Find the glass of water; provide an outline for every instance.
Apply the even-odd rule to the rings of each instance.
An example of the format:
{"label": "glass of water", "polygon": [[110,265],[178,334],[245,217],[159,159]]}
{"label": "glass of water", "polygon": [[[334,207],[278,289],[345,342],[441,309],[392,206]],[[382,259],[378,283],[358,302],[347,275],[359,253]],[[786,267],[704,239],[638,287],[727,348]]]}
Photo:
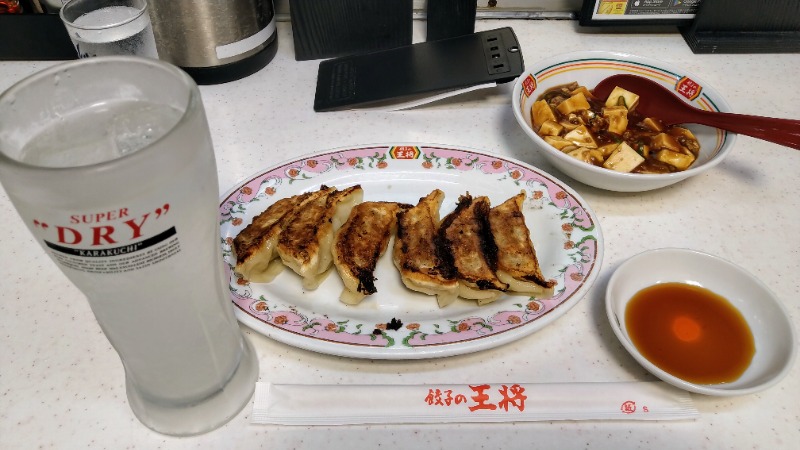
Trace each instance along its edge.
{"label": "glass of water", "polygon": [[0,183],[27,227],[56,266],[84,293],[100,326],[119,355],[125,370],[128,401],[136,416],[148,427],[168,435],[192,435],[212,430],[234,417],[251,399],[258,373],[258,362],[235,317],[224,275],[218,216],[219,188],[211,137],[197,84],[181,69],[159,60],[126,56],[109,56],[62,63],[29,77],[0,94]]}
{"label": "glass of water", "polygon": [[148,13],[146,0],[70,0],[60,9],[60,16],[76,49],[79,58],[114,55],[131,55],[158,59],[157,48],[151,23]]}

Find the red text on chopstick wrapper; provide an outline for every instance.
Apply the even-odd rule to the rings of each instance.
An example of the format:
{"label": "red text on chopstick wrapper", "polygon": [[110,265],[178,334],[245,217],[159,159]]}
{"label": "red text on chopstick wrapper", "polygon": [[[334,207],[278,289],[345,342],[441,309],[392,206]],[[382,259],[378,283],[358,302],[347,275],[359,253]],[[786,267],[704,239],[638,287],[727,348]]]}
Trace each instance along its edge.
{"label": "red text on chopstick wrapper", "polygon": [[631,414],[635,412],[636,410],[636,406],[635,402],[631,401],[626,401],[621,405],[620,409],[623,413],[627,414]]}
{"label": "red text on chopstick wrapper", "polygon": [[425,397],[425,401],[428,405],[435,406],[444,406],[459,405],[467,402],[466,396],[462,394],[456,394],[451,390],[429,389],[429,394]]}
{"label": "red text on chopstick wrapper", "polygon": [[[621,405],[620,409],[622,413],[628,414],[632,414],[636,412],[637,408],[636,402],[632,401],[626,401]],[[641,408],[641,412],[647,413],[649,410],[647,406]]]}
{"label": "red text on chopstick wrapper", "polygon": [[525,410],[525,402],[527,398],[524,387],[517,384],[509,386],[503,385],[498,389],[494,389],[488,384],[468,385],[472,392],[468,394],[454,392],[449,389],[430,388],[424,400],[429,406],[442,406],[447,407],[463,405],[471,412],[486,410],[493,411],[499,409],[507,411],[513,407],[521,412]]}

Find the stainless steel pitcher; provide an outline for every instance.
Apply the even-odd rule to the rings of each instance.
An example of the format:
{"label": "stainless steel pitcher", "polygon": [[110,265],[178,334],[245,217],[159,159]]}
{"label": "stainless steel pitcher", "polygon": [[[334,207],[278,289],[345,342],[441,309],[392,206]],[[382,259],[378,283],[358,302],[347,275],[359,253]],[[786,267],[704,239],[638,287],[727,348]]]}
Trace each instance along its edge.
{"label": "stainless steel pitcher", "polygon": [[277,50],[276,22],[272,0],[148,0],[153,27],[160,59],[170,62],[184,69],[200,84],[216,84],[235,80],[249,75],[261,69],[271,61]]}

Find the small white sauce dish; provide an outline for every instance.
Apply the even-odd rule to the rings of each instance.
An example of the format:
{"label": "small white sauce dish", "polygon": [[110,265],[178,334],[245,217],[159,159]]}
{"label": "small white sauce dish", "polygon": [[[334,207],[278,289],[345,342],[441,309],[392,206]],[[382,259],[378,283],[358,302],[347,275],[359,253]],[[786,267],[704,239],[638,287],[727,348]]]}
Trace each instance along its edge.
{"label": "small white sauce dish", "polygon": [[[719,257],[688,249],[664,248],[644,252],[634,256],[622,263],[611,276],[606,291],[606,310],[612,329],[626,350],[646,369],[665,382],[694,393],[717,396],[736,396],[749,394],[763,390],[776,384],[790,371],[796,355],[796,332],[787,312],[781,302],[768,287],[744,269]],[[727,299],[744,317],[753,335],[755,346],[755,353],[749,366],[738,379],[730,383],[714,384],[695,384],[669,374],[646,359],[632,342],[625,325],[625,313],[627,304],[636,293],[647,287],[666,282],[678,282],[703,287]]]}

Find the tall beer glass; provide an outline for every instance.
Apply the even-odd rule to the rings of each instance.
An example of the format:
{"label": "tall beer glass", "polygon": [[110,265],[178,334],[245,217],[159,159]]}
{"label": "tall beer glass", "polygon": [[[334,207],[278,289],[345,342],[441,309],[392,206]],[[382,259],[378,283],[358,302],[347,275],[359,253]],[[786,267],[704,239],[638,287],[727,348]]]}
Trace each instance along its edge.
{"label": "tall beer glass", "polygon": [[147,426],[164,434],[183,435],[202,433],[229,421],[250,400],[258,373],[258,363],[233,314],[223,274],[217,207],[219,190],[214,153],[199,90],[189,76],[172,65],[152,59],[118,56],[85,59],[55,66],[19,82],[0,96],[0,182],[26,225],[62,272],[84,293],[101,328],[121,358],[125,370],[128,398],[135,415]]}

